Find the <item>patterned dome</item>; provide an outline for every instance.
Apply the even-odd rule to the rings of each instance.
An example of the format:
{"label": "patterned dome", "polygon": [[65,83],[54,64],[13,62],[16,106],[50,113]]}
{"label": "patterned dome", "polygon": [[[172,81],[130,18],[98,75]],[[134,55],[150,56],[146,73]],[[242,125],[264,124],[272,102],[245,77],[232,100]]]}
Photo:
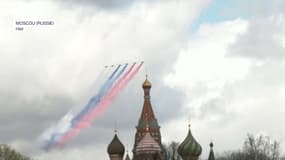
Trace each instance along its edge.
{"label": "patterned dome", "polygon": [[146,133],[142,139],[138,144],[135,151],[137,154],[144,153],[150,153],[161,152],[161,148],[160,146],[153,138],[150,134],[151,133],[147,132]]}
{"label": "patterned dome", "polygon": [[187,136],[183,142],[179,145],[178,149],[178,153],[183,157],[196,157],[200,156],[201,152],[202,152],[202,148],[201,146],[195,139],[192,135],[190,128],[189,126],[188,136],[187,134]]}
{"label": "patterned dome", "polygon": [[124,146],[119,139],[117,135],[116,133],[112,141],[111,142],[108,146],[108,147],[107,151],[109,155],[113,155],[116,154],[120,155],[124,155],[125,150]]}

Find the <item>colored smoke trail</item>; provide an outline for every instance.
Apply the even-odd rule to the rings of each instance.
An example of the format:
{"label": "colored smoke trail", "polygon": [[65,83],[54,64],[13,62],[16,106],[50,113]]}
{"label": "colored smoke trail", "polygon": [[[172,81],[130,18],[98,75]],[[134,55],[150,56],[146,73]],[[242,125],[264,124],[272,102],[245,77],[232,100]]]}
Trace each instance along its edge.
{"label": "colored smoke trail", "polygon": [[[103,114],[103,113],[119,94],[126,86],[131,79],[135,76],[140,69],[143,63],[137,66],[135,62],[128,69],[128,64],[114,66],[108,67],[109,72],[102,74],[107,71],[106,67],[101,71],[99,75],[106,75],[102,78],[98,78],[101,76],[97,76],[96,81],[95,79],[95,84],[101,84],[97,89],[97,94],[91,98],[85,106],[80,110],[71,109],[57,124],[49,128],[41,135],[41,139],[44,143],[44,149],[47,150],[57,145],[62,145],[72,138],[78,135],[82,129],[89,127],[93,120],[99,116]],[[98,83],[98,79],[104,80],[100,82],[102,83]]]}
{"label": "colored smoke trail", "polygon": [[[112,88],[108,93],[100,102],[97,107],[92,110],[92,111],[85,115],[81,122],[79,122],[77,126],[73,128],[67,134],[61,138],[58,142],[59,145],[63,145],[72,138],[78,135],[82,129],[89,127],[94,119],[101,115],[108,107],[114,100],[125,87],[126,87],[130,80],[132,80],[134,77],[138,72],[142,66],[143,65],[143,61],[133,72],[131,72],[135,64],[132,65],[129,69],[118,81]],[[130,76],[127,75],[131,74],[130,75]]]}
{"label": "colored smoke trail", "polygon": [[96,108],[95,108],[90,112],[83,118],[82,119],[81,123],[79,123],[77,127],[80,128],[85,128],[80,126],[85,126],[83,125],[87,123],[85,122],[89,122],[90,116],[92,113],[98,111],[96,110],[100,110],[100,108],[106,99],[107,100],[110,96],[111,93],[112,95],[113,90],[117,90],[115,89],[122,84],[133,69],[135,65],[135,62],[128,70],[117,82],[110,90],[102,100],[98,105]]}
{"label": "colored smoke trail", "polygon": [[75,126],[78,121],[80,121],[80,120],[86,113],[90,111],[93,106],[97,106],[96,105],[105,94],[106,94],[108,90],[113,84],[120,75],[124,70],[127,65],[127,63],[122,70],[119,73],[116,77],[114,77],[117,72],[121,66],[122,65],[118,65],[118,66],[109,77],[104,83],[97,94],[91,98],[87,104],[84,108],[84,109],[79,112],[72,120],[72,126]]}
{"label": "colored smoke trail", "polygon": [[[106,95],[108,92],[108,91],[113,85],[116,81],[122,74],[125,70],[127,68],[128,64],[125,64],[123,68],[120,70],[118,74],[116,74],[116,73],[121,66],[120,64],[117,68],[108,79],[107,81],[102,87],[97,95],[91,99],[84,109],[72,120],[72,126],[71,131],[74,127],[75,129],[77,125],[86,114],[92,110],[92,108],[96,107],[99,102],[101,101],[102,97]],[[63,137],[65,136],[64,134]]]}
{"label": "colored smoke trail", "polygon": [[[65,144],[68,140],[76,136],[81,132],[79,131],[83,128],[79,126],[82,126],[84,124],[84,120],[86,116],[82,119],[82,120],[65,135],[60,139],[58,143],[61,145]],[[117,82],[112,88],[122,81],[131,71],[135,65],[134,63],[127,71]]]}
{"label": "colored smoke trail", "polygon": [[[120,64],[107,80],[103,85],[97,95],[91,98],[91,99],[81,112],[72,120],[72,127],[58,140],[59,142],[57,143],[61,143],[62,140],[60,139],[65,139],[64,137],[73,137],[79,134],[80,132],[77,127],[76,127],[83,117],[95,107],[96,107],[99,102],[101,101],[102,97],[106,95],[107,94],[109,90],[120,76],[122,75],[126,68],[127,68],[128,64],[125,64],[123,68],[119,70],[119,69],[121,66]],[[67,138],[69,139],[71,138]]]}
{"label": "colored smoke trail", "polygon": [[119,84],[115,86],[114,87],[106,97],[104,97],[104,100],[102,100],[99,106],[94,109],[86,119],[87,122],[90,123],[96,118],[104,112],[107,108],[115,99],[119,94],[127,85],[134,77],[138,72],[142,66],[143,65],[143,61],[130,75]]}
{"label": "colored smoke trail", "polygon": [[42,141],[46,141],[44,142],[45,144],[41,147],[45,150],[49,150],[52,145],[58,140],[60,136],[64,133],[70,128],[71,124],[70,122],[73,116],[69,113],[68,113],[63,116],[63,117],[57,124],[52,126],[46,130],[44,132],[41,136],[40,139]]}
{"label": "colored smoke trail", "polygon": [[[127,85],[134,77],[138,72],[142,66],[143,65],[143,61],[132,73],[132,70],[135,64],[133,64],[129,70],[124,74],[112,88],[110,91],[102,100],[98,105],[96,108],[95,108],[83,118],[81,122],[79,122],[77,126],[68,132],[68,134],[67,134],[60,139],[58,143],[59,145],[63,145],[68,141],[74,137],[80,134],[80,131],[85,128],[87,128],[91,125],[92,121],[103,113],[119,94]],[[131,71],[131,73],[131,74],[128,78],[127,76],[128,76]]]}
{"label": "colored smoke trail", "polygon": [[[74,133],[78,133],[81,131],[77,131],[76,128],[77,123],[81,120],[81,118],[91,110],[92,110],[92,107],[96,107],[97,105],[105,94],[107,93],[109,89],[113,84],[120,76],[124,71],[126,68],[128,64],[125,64],[123,68],[120,70],[121,65],[118,65],[118,66],[112,73],[104,83],[99,90],[99,91],[96,95],[92,97],[84,108],[72,119],[70,128],[63,134],[62,135],[60,139],[58,139],[59,142],[62,137],[68,137],[66,136],[70,135],[71,131]],[[119,72],[119,73],[116,72],[120,71]]]}
{"label": "colored smoke trail", "polygon": [[[53,125],[47,129],[40,135],[39,140],[41,144],[43,144],[42,148],[45,150],[49,150],[55,142],[59,140],[59,138],[67,132],[71,127],[72,123],[71,122],[73,118],[74,120],[75,110],[79,107],[74,107],[71,109],[59,120],[57,124]],[[102,79],[108,75],[110,79],[111,76],[109,76],[110,71],[111,71],[114,73],[112,69],[115,66],[109,66],[111,67],[105,66],[99,74],[94,82],[96,85],[96,83],[98,84]]]}
{"label": "colored smoke trail", "polygon": [[[125,64],[123,68],[120,70],[118,69],[122,67],[121,66],[120,64],[104,84],[101,88],[97,95],[91,98],[87,105],[85,107],[72,121],[73,128],[76,124],[76,123],[80,121],[82,117],[90,111],[94,107],[99,103],[102,98],[108,91],[112,86],[125,70],[128,65],[129,64]],[[120,71],[119,72],[119,73],[116,72]]]}

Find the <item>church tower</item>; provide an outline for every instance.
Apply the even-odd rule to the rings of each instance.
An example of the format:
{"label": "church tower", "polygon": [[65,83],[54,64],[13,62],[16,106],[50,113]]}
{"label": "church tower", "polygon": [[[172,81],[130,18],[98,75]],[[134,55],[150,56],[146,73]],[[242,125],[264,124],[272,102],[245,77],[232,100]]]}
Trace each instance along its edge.
{"label": "church tower", "polygon": [[149,80],[148,81],[147,77],[142,86],[142,87],[144,91],[144,103],[142,109],[142,110],[138,124],[136,127],[137,130],[135,136],[135,141],[133,150],[134,156],[135,158],[136,156],[136,151],[135,153],[138,144],[143,138],[147,134],[149,134],[157,143],[161,148],[161,141],[160,126],[159,126],[152,107],[150,97],[150,90],[152,86]]}

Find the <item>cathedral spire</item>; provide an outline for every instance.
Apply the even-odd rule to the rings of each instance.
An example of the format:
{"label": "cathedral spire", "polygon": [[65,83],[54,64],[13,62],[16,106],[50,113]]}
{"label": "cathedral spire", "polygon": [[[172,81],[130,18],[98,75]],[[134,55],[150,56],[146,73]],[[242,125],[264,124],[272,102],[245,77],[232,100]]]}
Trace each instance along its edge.
{"label": "cathedral spire", "polygon": [[150,81],[148,79],[146,74],[146,79],[143,84],[142,87],[144,91],[144,101],[143,108],[141,113],[141,117],[140,119],[149,121],[155,119],[155,117],[152,107],[150,99],[150,90],[152,86]]}
{"label": "cathedral spire", "polygon": [[161,141],[160,126],[159,126],[153,110],[150,98],[150,90],[152,86],[151,82],[148,80],[148,76],[146,76],[146,78],[142,85],[142,86],[144,93],[144,100],[140,118],[138,122],[136,135],[135,136],[135,142],[133,150],[133,152],[135,151],[138,144],[146,134],[148,134],[159,144],[157,145],[161,145]]}

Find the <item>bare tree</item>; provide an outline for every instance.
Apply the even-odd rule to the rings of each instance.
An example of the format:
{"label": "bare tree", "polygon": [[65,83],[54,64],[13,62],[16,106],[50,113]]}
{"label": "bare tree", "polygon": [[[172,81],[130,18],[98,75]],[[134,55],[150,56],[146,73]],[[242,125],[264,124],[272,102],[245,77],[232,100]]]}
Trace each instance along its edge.
{"label": "bare tree", "polygon": [[244,152],[250,160],[278,160],[279,158],[280,150],[279,152],[280,147],[279,143],[276,141],[271,141],[270,137],[261,135],[254,137],[254,136],[249,134],[246,139],[244,143],[244,149],[243,147]]}
{"label": "bare tree", "polygon": [[249,133],[244,142],[244,145],[242,150],[235,151],[229,152],[224,153],[222,156],[217,156],[216,160],[280,160],[280,146],[278,142],[277,141],[273,141],[267,136],[261,135],[254,137],[254,136],[250,134]]}
{"label": "bare tree", "polygon": [[181,160],[181,158],[178,153],[177,151],[179,144],[180,143],[176,142],[173,141],[167,145],[164,145],[165,154],[166,160]]}

